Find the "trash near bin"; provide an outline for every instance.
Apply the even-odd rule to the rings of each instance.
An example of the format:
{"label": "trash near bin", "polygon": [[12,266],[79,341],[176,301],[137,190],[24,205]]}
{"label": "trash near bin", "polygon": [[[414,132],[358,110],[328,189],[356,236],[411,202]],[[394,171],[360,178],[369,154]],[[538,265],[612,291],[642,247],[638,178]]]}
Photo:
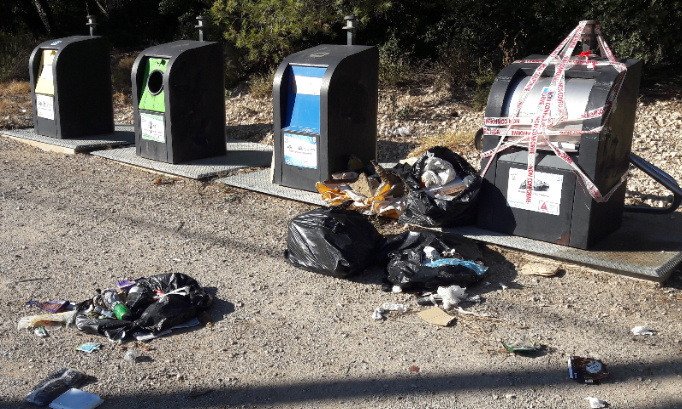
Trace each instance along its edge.
{"label": "trash near bin", "polygon": [[378,77],[378,48],[358,45],[322,45],[289,55],[280,65],[275,74],[273,86],[274,130],[273,184],[316,192],[315,184],[329,179],[332,173],[347,170],[350,158],[356,158],[367,167],[376,158]]}
{"label": "trash near bin", "polygon": [[[478,225],[487,229],[573,247],[587,249],[621,226],[642,62],[635,59],[617,60],[601,36],[598,24],[591,20],[581,22],[551,55],[532,55],[505,68],[498,75],[489,93],[482,144],[483,156],[481,165],[485,180],[479,198]],[[574,49],[578,42],[582,43],[582,52],[574,56]]]}
{"label": "trash near bin", "polygon": [[110,133],[114,133],[114,126],[109,47],[103,36],[74,36],[46,41],[38,45],[33,51],[29,60],[29,70],[33,111],[34,129],[36,134],[61,139],[77,138]]}
{"label": "trash near bin", "polygon": [[139,157],[175,164],[217,156],[226,155],[224,82],[222,48],[218,42],[183,40],[149,47],[139,54],[134,63],[131,75],[132,82],[136,152]]}

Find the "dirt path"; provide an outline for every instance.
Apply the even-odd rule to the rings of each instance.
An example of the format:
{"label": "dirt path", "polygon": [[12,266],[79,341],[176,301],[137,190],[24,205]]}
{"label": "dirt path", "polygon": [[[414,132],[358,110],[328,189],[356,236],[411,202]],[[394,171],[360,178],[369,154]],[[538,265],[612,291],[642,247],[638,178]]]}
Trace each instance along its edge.
{"label": "dirt path", "polygon": [[[498,248],[485,248],[490,284],[469,287],[470,295],[482,295],[481,304],[464,304],[464,309],[493,316],[487,319],[458,315],[454,325],[445,329],[423,322],[413,311],[421,310],[411,295],[381,292],[379,270],[350,282],[297,270],[283,260],[288,220],[312,207],[212,183],[166,179],[157,185],[158,176],[88,155],[68,156],[44,152],[0,137],[0,408],[16,408],[35,383],[60,367],[73,367],[97,379],[83,388],[105,399],[101,408],[341,407],[424,408],[589,408],[588,395],[600,398],[615,408],[682,408],[679,392],[682,381],[682,275],[678,272],[663,286],[565,265],[557,277],[543,278],[520,275],[516,270],[533,258]],[[69,328],[53,331],[44,339],[15,327],[19,318],[39,311],[24,304],[31,299],[81,301],[92,296],[95,289],[111,287],[115,280],[175,271],[193,276],[217,298],[209,313],[214,322],[153,341],[135,365],[123,360],[125,351],[101,338]],[[612,375],[601,385],[584,386],[568,379],[567,357],[574,354],[602,359]],[[546,346],[536,358],[511,355],[500,345],[526,336]],[[372,310],[387,301],[402,302],[411,308],[406,314],[389,313],[383,322],[371,319]],[[73,348],[84,341],[100,341],[104,348],[89,355]],[[632,336],[630,328],[648,323],[657,333],[652,336]]]}

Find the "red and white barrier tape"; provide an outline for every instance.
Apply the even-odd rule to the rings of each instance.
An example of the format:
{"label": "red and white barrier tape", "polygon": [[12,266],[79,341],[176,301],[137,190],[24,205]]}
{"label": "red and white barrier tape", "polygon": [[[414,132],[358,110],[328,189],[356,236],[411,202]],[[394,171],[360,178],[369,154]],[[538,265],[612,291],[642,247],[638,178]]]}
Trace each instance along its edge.
{"label": "red and white barrier tape", "polygon": [[[528,143],[528,158],[526,188],[526,201],[530,202],[532,198],[535,174],[535,164],[538,141],[541,137],[556,155],[567,163],[579,177],[592,197],[599,202],[607,201],[612,194],[624,181],[627,176],[627,171],[620,180],[606,195],[602,195],[598,188],[564,150],[548,139],[551,135],[578,135],[601,132],[602,127],[585,130],[574,130],[554,129],[569,123],[602,117],[602,123],[605,123],[612,109],[625,78],[626,66],[616,60],[613,54],[601,35],[598,26],[596,31],[601,55],[609,61],[599,61],[591,60],[589,51],[580,54],[581,59],[570,58],[584,31],[587,21],[581,21],[578,25],[545,60],[519,60],[514,63],[526,63],[539,64],[520,94],[516,105],[507,117],[485,117],[484,122],[484,134],[501,136],[496,148],[481,153],[482,158],[493,157],[509,147]],[[566,70],[575,65],[585,65],[589,68],[611,66],[620,73],[603,107],[586,112],[578,118],[569,118],[565,102]],[[543,90],[537,106],[539,113],[530,117],[518,117],[521,109],[530,92],[537,84],[543,73],[551,65],[555,65],[555,72],[549,85]],[[494,160],[490,159],[480,175],[484,175]],[[510,136],[522,138],[508,142],[504,142]],[[530,129],[517,129],[518,126],[530,127]]]}

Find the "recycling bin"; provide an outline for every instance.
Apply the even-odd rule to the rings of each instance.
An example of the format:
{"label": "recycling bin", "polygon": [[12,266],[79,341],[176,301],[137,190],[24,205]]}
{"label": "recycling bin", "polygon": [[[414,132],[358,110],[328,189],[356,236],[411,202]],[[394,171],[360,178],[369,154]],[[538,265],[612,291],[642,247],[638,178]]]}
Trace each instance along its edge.
{"label": "recycling bin", "polygon": [[[527,185],[529,174],[529,143],[510,147],[482,160],[481,169],[487,168],[479,200],[477,225],[485,229],[583,249],[588,249],[621,226],[640,78],[643,64],[636,59],[616,60],[627,68],[621,72],[603,58],[572,57],[575,65],[569,64],[565,72],[564,101],[568,118],[582,118],[554,133],[551,144],[560,148],[569,160],[576,164],[607,200],[596,200],[587,183],[572,166],[550,147],[538,148],[533,172],[534,182],[530,190]],[[547,59],[547,55],[533,55],[505,67],[497,77],[490,91],[485,113],[486,118],[502,121],[520,106],[518,118],[539,118],[537,110],[543,93],[551,84],[555,69],[551,67],[535,79],[536,69]],[[482,152],[493,151],[503,136],[488,129],[482,139]],[[537,81],[524,100],[520,99],[529,81]],[[610,115],[593,114],[604,107],[610,107]],[[505,136],[514,135],[521,127],[517,127]],[[532,189],[532,200],[527,196]],[[532,127],[529,122],[526,132]]]}
{"label": "recycling bin", "polygon": [[316,191],[315,184],[329,179],[332,173],[347,170],[350,158],[356,158],[366,165],[376,158],[377,146],[378,51],[376,47],[356,45],[322,45],[289,55],[279,66],[273,81],[274,139],[273,166],[273,184],[304,190]]}
{"label": "recycling bin", "polygon": [[109,48],[107,42],[100,36],[74,36],[42,42],[32,52],[29,62],[29,71],[33,109],[34,129],[36,134],[61,139],[76,138],[113,133],[114,127]]}
{"label": "recycling bin", "polygon": [[225,105],[222,48],[217,42],[183,40],[151,47],[139,54],[134,63],[131,75],[132,83],[136,152],[139,157],[175,164],[217,156],[226,155],[225,126]]}

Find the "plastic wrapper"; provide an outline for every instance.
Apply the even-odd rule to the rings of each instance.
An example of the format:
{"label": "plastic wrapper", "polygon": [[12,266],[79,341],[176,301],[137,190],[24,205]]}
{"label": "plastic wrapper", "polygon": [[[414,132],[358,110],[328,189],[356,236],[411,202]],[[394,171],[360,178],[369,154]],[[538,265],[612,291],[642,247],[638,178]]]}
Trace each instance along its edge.
{"label": "plastic wrapper", "polygon": [[[482,253],[476,244],[469,239],[442,236],[431,232],[415,231],[409,231],[404,233],[387,237],[380,252],[381,256],[387,261],[386,268],[386,278],[391,284],[400,286],[403,290],[414,289],[421,289],[434,290],[441,286],[459,285],[464,286],[480,281],[488,268],[475,262],[482,260]],[[438,259],[435,266],[429,266],[430,260],[424,254],[424,250],[427,246],[432,248],[440,254],[454,254],[457,258],[465,263],[452,264],[448,263],[438,264]],[[475,264],[477,268],[471,268],[470,262]]]}
{"label": "plastic wrapper", "polygon": [[44,326],[49,323],[56,323],[67,324],[71,322],[73,318],[76,313],[75,309],[74,311],[69,311],[51,314],[44,314],[22,317],[19,321],[17,326],[18,330],[37,327]]}
{"label": "plastic wrapper", "polygon": [[85,374],[74,369],[62,368],[41,381],[24,399],[25,402],[40,406],[47,406],[51,402],[71,388],[80,386],[87,378]]}
{"label": "plastic wrapper", "polygon": [[287,249],[284,256],[288,262],[297,267],[309,271],[344,278],[361,272],[374,263],[376,259],[376,251],[380,245],[382,238],[374,226],[360,214],[354,211],[334,207],[316,209],[293,218],[288,226]]}
{"label": "plastic wrapper", "polygon": [[[405,181],[408,191],[404,213],[400,215],[399,220],[405,223],[429,227],[452,226],[471,224],[475,222],[477,201],[482,182],[481,177],[469,163],[459,155],[444,147],[434,147],[425,152],[413,166]],[[430,191],[424,188],[422,179],[427,161],[438,158],[451,164],[456,174],[452,180],[461,179],[465,185],[464,189],[459,190],[450,198],[444,198],[433,185]]]}

